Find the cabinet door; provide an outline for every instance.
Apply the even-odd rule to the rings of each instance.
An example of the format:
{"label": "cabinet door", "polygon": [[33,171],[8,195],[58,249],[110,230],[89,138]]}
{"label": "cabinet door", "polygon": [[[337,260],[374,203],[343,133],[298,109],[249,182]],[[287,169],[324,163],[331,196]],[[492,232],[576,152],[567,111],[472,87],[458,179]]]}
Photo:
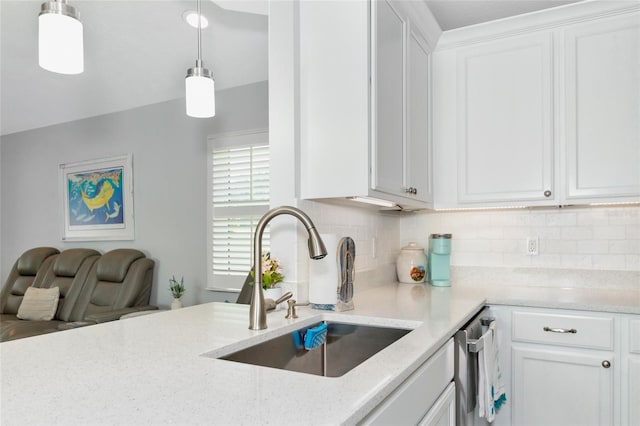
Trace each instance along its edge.
{"label": "cabinet door", "polygon": [[623,364],[627,370],[622,370],[622,425],[640,425],[640,319],[631,319],[627,321],[628,329],[629,346]]}
{"label": "cabinet door", "polygon": [[456,422],[455,411],[455,386],[453,381],[446,389],[425,416],[418,424],[420,426],[455,426]]}
{"label": "cabinet door", "polygon": [[408,71],[407,92],[408,102],[406,154],[406,175],[404,188],[415,188],[413,196],[421,201],[432,202],[432,191],[431,169],[432,155],[430,129],[431,118],[430,113],[430,60],[429,51],[420,35],[414,31],[414,26],[410,25],[408,48]]}
{"label": "cabinet door", "polygon": [[463,203],[497,203],[501,205],[511,205],[523,201],[548,201],[554,199],[553,177],[554,163],[553,159],[552,56],[550,32],[510,38],[472,46],[459,50],[457,57],[457,115],[459,120],[457,138],[458,160],[458,202]]}
{"label": "cabinet door", "polygon": [[[600,426],[613,424],[613,385],[615,361],[612,354],[608,352],[596,353],[592,351],[566,350],[550,350],[539,348],[514,346],[512,351],[513,371],[512,419],[514,424],[521,426],[531,425]],[[602,363],[606,360],[611,363],[611,368],[604,368]]]}
{"label": "cabinet door", "polygon": [[566,135],[567,199],[592,199],[596,201],[616,201],[616,197],[625,198],[640,198],[640,13],[576,25],[565,32],[565,116]]}
{"label": "cabinet door", "polygon": [[364,419],[359,423],[363,425],[416,425],[429,411],[443,392],[452,382],[454,374],[454,346],[453,339],[451,339],[411,375],[406,381],[401,384]]}
{"label": "cabinet door", "polygon": [[628,395],[626,405],[628,420],[627,425],[640,425],[640,356],[630,356],[628,360],[628,373],[627,377],[628,383]]}
{"label": "cabinet door", "polygon": [[401,194],[403,190],[405,127],[404,123],[405,109],[404,89],[405,79],[405,22],[388,0],[371,2],[373,27],[372,36],[373,40],[372,47],[372,110],[373,114],[372,125],[372,156],[372,187],[376,190],[393,194]]}

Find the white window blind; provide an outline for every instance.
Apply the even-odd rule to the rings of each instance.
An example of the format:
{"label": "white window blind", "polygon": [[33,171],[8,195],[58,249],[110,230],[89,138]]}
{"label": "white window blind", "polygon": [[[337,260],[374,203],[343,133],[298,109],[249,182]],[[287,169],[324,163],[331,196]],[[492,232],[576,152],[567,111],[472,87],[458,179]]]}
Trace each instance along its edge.
{"label": "white window blind", "polygon": [[269,205],[269,145],[230,148],[213,151],[213,200],[214,208],[223,207],[259,205]]}
{"label": "white window blind", "polygon": [[[239,290],[252,265],[252,257],[253,233],[260,218],[269,208],[269,182],[270,184],[268,138],[266,133],[252,134],[248,135],[232,136],[210,140],[210,209],[212,213],[210,217],[210,277],[209,288],[228,291]],[[267,228],[263,235],[263,249],[269,250],[269,232]]]}

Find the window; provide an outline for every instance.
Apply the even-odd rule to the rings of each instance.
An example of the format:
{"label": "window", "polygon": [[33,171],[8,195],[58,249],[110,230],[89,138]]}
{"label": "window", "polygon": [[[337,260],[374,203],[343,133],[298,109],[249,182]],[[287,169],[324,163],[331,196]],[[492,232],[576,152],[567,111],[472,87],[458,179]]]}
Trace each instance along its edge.
{"label": "window", "polygon": [[[269,208],[269,187],[270,179],[268,134],[263,131],[212,137],[208,141],[209,165],[209,231],[209,288],[217,290],[235,291],[240,289],[253,263],[252,250],[254,229],[260,218]],[[269,250],[269,232],[267,228],[263,235],[263,249]]]}

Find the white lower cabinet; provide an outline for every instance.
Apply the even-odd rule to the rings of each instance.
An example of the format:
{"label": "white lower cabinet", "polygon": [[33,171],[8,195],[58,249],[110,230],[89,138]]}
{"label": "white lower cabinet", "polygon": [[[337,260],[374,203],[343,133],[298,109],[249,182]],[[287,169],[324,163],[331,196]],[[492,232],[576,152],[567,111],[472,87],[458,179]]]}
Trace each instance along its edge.
{"label": "white lower cabinet", "polygon": [[608,352],[600,354],[578,349],[550,350],[546,348],[514,345],[512,351],[513,391],[513,424],[518,425],[561,425],[568,426],[613,425],[613,386],[614,372],[612,367],[605,368],[602,364],[606,362],[610,366],[615,364],[612,354]]}
{"label": "white lower cabinet", "polygon": [[443,393],[419,424],[419,426],[455,426],[456,422],[455,397],[455,385],[452,381]]}
{"label": "white lower cabinet", "polygon": [[[447,392],[451,389],[454,372],[454,346],[453,339],[451,339],[423,364],[369,414],[360,424],[367,425],[395,425],[393,426],[422,424],[429,425],[451,425],[455,423],[442,423],[442,421],[455,422],[455,415],[452,411],[449,415],[444,411],[451,410],[455,411],[455,392],[451,397]],[[433,413],[429,410],[434,409]]]}
{"label": "white lower cabinet", "polygon": [[499,306],[491,306],[491,313],[499,323],[499,342],[501,365],[507,392],[507,404],[496,417],[496,425],[560,425],[564,426],[575,425],[640,425],[640,322],[640,317],[636,315],[570,310]]}
{"label": "white lower cabinet", "polygon": [[623,367],[627,369],[629,373],[622,376],[622,424],[627,425],[640,425],[640,319],[629,319],[624,325],[625,334],[629,334],[629,347],[623,349],[622,363]]}

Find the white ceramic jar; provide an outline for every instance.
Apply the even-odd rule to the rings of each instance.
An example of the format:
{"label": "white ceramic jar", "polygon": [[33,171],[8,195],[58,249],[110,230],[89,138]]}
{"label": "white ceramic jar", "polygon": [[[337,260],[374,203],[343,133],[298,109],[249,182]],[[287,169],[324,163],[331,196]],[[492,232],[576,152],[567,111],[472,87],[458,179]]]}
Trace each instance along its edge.
{"label": "white ceramic jar", "polygon": [[396,268],[398,280],[403,283],[423,283],[426,277],[427,263],[427,257],[424,251],[424,249],[414,242],[410,242],[408,245],[402,248],[396,263]]}

